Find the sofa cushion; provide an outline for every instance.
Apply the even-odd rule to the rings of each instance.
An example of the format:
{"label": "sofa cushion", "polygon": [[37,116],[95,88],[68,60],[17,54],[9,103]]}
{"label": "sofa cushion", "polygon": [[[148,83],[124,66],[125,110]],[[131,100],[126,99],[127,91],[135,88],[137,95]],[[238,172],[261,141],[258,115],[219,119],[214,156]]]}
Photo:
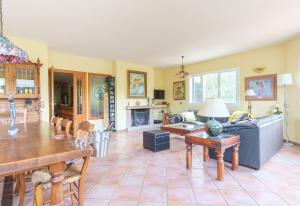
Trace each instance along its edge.
{"label": "sofa cushion", "polygon": [[182,119],[186,122],[195,123],[196,119],[194,112],[190,111],[186,111],[186,112],[181,113]]}
{"label": "sofa cushion", "polygon": [[168,115],[166,118],[169,120],[170,124],[174,124],[182,122],[183,120],[181,116],[182,115],[176,114],[172,115]]}

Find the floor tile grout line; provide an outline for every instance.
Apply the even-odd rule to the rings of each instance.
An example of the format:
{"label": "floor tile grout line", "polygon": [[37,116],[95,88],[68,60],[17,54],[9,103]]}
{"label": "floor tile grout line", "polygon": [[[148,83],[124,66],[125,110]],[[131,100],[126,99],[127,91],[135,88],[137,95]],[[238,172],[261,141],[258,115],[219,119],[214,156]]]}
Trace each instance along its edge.
{"label": "floor tile grout line", "polygon": [[114,196],[120,187],[121,185],[120,184],[123,179],[125,175],[124,173],[121,178],[118,182],[116,186],[116,188],[111,198],[108,203],[108,206],[110,205],[112,200],[114,200]]}
{"label": "floor tile grout line", "polygon": [[260,205],[258,201],[245,189],[247,188],[243,188],[245,187],[241,184],[240,184],[239,180],[238,182],[237,180],[230,171],[229,173],[230,175],[239,186],[248,194],[251,198],[252,199],[258,204],[256,205]]}
{"label": "floor tile grout line", "polygon": [[197,205],[198,205],[198,202],[195,194],[194,189],[192,186],[192,183],[190,178],[191,178],[188,174],[188,177],[191,187],[193,194],[195,200]]}
{"label": "floor tile grout line", "polygon": [[[290,205],[286,200],[279,195],[278,194],[278,193],[273,190],[267,185],[254,175],[253,176],[252,172],[248,172],[249,174],[255,178],[261,183],[269,189],[270,191],[271,192],[282,200],[286,203],[288,204],[286,205]],[[242,186],[245,190],[247,189]],[[252,196],[250,193],[251,197],[252,197]]]}
{"label": "floor tile grout line", "polygon": [[144,185],[145,180],[146,172],[145,173],[143,176],[143,182],[142,183],[140,192],[139,197],[137,202],[137,206],[139,205],[142,192]]}
{"label": "floor tile grout line", "polygon": [[[227,206],[229,206],[229,203],[220,189],[218,188],[214,179],[216,178],[214,177],[207,171],[207,172],[210,176],[212,180],[212,181],[215,186],[217,190],[220,194],[224,200]],[[205,170],[207,170],[206,167]]]}

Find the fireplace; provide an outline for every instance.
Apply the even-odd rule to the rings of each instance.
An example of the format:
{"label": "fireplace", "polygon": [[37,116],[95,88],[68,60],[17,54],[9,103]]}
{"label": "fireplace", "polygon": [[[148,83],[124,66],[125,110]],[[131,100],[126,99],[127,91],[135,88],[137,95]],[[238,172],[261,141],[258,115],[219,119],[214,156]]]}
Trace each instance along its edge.
{"label": "fireplace", "polygon": [[147,124],[149,124],[149,119],[150,109],[132,109],[131,114],[131,126],[149,125]]}

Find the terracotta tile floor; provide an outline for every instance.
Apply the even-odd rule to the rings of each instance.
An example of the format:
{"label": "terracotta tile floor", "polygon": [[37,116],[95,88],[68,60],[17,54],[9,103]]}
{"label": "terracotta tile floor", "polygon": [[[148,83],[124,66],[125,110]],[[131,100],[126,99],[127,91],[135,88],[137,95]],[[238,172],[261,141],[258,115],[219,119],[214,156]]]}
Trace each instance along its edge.
{"label": "terracotta tile floor", "polygon": [[[193,150],[193,169],[189,171],[185,169],[185,145],[183,140],[172,136],[171,141],[171,149],[156,153],[142,149],[142,131],[135,131],[133,132],[119,132],[114,134],[110,141],[109,146],[108,154],[105,158],[99,159],[93,158],[89,166],[86,178],[85,193],[85,205],[96,206],[183,206],[193,206],[250,205],[276,206],[293,205],[300,205],[300,147],[284,148],[268,162],[258,171],[240,166],[237,171],[232,171],[229,164],[226,163],[225,170],[225,180],[221,182],[215,180],[216,172],[216,160],[210,160],[204,163],[202,160],[202,147],[196,146]],[[26,205],[32,205],[32,192],[28,192],[26,198]],[[18,198],[14,197],[14,205],[17,205]],[[0,193],[2,189],[0,186]],[[70,203],[68,200],[66,204]]]}

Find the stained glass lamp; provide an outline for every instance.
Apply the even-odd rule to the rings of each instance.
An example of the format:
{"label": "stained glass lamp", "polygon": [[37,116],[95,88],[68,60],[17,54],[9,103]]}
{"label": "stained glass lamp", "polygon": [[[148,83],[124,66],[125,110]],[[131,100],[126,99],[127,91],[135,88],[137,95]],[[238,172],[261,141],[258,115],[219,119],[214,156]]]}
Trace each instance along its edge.
{"label": "stained glass lamp", "polygon": [[8,38],[3,36],[3,24],[2,17],[3,19],[2,12],[2,0],[0,0],[0,63],[18,63],[27,62],[29,58],[28,57],[27,53],[23,50],[14,45]]}
{"label": "stained glass lamp", "polygon": [[28,57],[27,53],[23,50],[14,45],[9,39],[3,36],[0,36],[0,62],[3,63],[19,63],[26,62],[28,61]]}

